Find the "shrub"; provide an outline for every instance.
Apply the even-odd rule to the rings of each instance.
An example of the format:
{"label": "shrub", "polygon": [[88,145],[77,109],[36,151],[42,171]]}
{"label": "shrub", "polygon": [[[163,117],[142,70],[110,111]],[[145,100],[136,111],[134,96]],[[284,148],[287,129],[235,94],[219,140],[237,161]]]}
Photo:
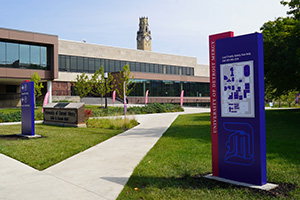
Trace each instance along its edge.
{"label": "shrub", "polygon": [[15,111],[17,112],[4,113],[0,113],[0,122],[16,122],[21,121],[21,111]]}
{"label": "shrub", "polygon": [[125,130],[130,129],[137,125],[138,125],[138,123],[135,119],[131,119],[117,118],[113,119],[105,118],[103,119],[90,119],[89,122],[88,127],[91,128],[97,128],[114,129],[121,129]]}

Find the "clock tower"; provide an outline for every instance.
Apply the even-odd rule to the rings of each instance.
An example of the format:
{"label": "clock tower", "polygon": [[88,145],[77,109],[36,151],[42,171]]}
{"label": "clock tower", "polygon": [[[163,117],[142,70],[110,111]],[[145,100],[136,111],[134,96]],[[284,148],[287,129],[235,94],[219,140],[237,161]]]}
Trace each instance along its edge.
{"label": "clock tower", "polygon": [[142,50],[152,51],[151,50],[151,31],[149,30],[148,17],[142,17],[140,18],[139,19],[139,30],[137,32],[137,49]]}

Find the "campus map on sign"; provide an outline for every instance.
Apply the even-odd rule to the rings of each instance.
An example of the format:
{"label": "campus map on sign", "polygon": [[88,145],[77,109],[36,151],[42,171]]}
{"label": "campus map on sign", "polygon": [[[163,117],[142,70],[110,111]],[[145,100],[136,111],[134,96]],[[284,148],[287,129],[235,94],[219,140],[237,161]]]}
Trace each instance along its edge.
{"label": "campus map on sign", "polygon": [[251,117],[251,118],[255,117],[254,104],[254,82],[253,65],[253,61],[245,61],[242,62],[223,64],[220,65],[221,99],[221,113],[222,117]]}

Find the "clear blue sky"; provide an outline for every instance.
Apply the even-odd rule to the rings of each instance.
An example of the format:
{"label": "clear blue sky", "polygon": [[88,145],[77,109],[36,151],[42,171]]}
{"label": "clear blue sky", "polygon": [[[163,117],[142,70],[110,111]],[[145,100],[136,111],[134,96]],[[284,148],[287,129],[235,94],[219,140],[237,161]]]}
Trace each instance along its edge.
{"label": "clear blue sky", "polygon": [[0,9],[0,27],[58,35],[60,39],[79,41],[85,39],[87,43],[91,43],[132,49],[136,49],[136,33],[138,29],[139,17],[146,16],[149,18],[149,25],[152,32],[152,51],[173,54],[197,57],[199,64],[208,64],[208,35],[226,31],[234,31],[236,35],[240,35],[254,32],[258,32],[263,23],[281,16],[286,16],[287,7],[283,7],[280,3],[280,0],[147,0],[87,0],[83,1],[75,0],[51,0],[47,1],[37,0],[0,0],[1,4]]}

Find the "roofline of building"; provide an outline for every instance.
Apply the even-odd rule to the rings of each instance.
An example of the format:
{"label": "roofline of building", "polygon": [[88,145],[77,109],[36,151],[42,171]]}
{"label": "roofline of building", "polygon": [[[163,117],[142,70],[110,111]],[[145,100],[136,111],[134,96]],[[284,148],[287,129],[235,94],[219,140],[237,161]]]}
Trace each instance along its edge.
{"label": "roofline of building", "polygon": [[27,31],[15,29],[6,28],[0,27],[0,29],[6,30],[9,31],[23,32],[23,33],[38,34],[45,35],[58,37],[58,35],[52,34],[41,33],[39,32]]}
{"label": "roofline of building", "polygon": [[[183,57],[191,59],[196,59],[197,62],[197,59],[198,58],[191,56],[187,56],[175,54],[167,53],[158,52],[150,51],[141,50],[128,48],[122,47],[118,47],[105,45],[93,43],[86,43],[81,41],[77,41],[64,39],[58,39],[59,41],[72,42],[81,44],[92,45],[98,46],[106,48],[112,48],[122,50],[127,50],[139,52],[143,52],[151,54],[157,54],[161,55],[176,56]],[[199,63],[195,63],[197,64]]]}

